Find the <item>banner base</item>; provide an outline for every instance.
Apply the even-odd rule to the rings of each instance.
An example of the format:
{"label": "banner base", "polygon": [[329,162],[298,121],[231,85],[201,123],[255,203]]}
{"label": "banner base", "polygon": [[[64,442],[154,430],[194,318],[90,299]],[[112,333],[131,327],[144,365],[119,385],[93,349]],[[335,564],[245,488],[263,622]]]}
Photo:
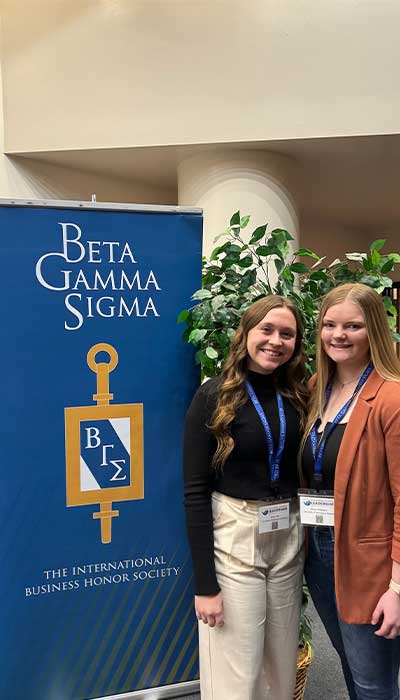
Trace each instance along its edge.
{"label": "banner base", "polygon": [[165,698],[176,698],[196,694],[200,692],[200,685],[198,680],[187,682],[154,688],[145,689],[126,693],[96,698],[95,700],[132,700],[142,698],[149,700],[157,700]]}

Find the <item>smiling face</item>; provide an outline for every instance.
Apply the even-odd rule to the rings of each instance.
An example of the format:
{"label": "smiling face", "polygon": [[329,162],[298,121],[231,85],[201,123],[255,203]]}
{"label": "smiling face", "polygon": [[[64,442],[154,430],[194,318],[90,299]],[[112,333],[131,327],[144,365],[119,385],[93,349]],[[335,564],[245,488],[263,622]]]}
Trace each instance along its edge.
{"label": "smiling face", "polygon": [[321,336],[322,348],[331,360],[338,364],[345,365],[349,367],[360,368],[368,363],[370,355],[370,349],[364,314],[358,305],[346,299],[342,302],[332,306],[328,309],[322,321]]}
{"label": "smiling face", "polygon": [[292,312],[286,307],[277,307],[270,310],[259,323],[248,332],[247,339],[248,369],[264,374],[269,374],[288,361],[293,354],[295,347],[297,331],[296,320]]}

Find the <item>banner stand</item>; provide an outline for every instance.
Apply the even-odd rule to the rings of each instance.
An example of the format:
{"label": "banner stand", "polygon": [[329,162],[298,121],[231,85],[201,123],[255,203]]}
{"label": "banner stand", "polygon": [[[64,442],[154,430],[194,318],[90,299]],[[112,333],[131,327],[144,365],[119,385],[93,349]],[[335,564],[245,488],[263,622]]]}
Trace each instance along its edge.
{"label": "banner stand", "polygon": [[199,681],[191,681],[187,682],[165,686],[158,688],[152,688],[129,693],[102,697],[94,700],[134,700],[139,698],[143,698],[149,700],[160,700],[164,698],[169,698],[173,700],[173,698],[184,697],[198,693],[200,693],[200,686]]}
{"label": "banner stand", "polygon": [[192,349],[183,340],[178,315],[192,304],[192,292],[201,286],[202,210],[198,208],[76,201],[0,199],[0,310],[3,334],[1,343],[2,385],[0,459],[2,466],[0,497],[0,554],[3,568],[0,583],[0,697],[18,700],[119,700],[177,698],[198,692],[197,620],[194,613],[191,558],[185,528],[182,469],[182,435],[185,412],[201,380]]}

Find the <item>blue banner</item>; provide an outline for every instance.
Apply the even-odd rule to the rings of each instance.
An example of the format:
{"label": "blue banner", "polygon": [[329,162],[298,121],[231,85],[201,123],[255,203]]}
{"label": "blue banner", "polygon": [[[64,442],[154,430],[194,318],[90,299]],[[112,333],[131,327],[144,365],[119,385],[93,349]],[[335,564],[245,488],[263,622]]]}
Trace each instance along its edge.
{"label": "blue banner", "polygon": [[191,292],[200,286],[202,217],[196,212],[113,210],[2,205],[0,211],[2,354],[1,451],[1,550],[0,697],[24,700],[81,700],[193,680],[198,676],[196,623],[192,607],[191,566],[184,528],[181,470],[181,440],[183,416],[199,380],[190,349],[182,341],[176,315],[189,304]]}

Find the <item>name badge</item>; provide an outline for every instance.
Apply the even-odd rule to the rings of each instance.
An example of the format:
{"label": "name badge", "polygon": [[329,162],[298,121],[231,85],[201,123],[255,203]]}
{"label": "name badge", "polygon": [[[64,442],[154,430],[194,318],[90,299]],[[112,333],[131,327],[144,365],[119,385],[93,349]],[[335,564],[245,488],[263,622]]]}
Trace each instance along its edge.
{"label": "name badge", "polygon": [[265,506],[259,507],[259,532],[260,534],[288,529],[289,525],[290,505],[288,501],[272,501],[266,503]]}
{"label": "name badge", "polygon": [[299,498],[300,514],[301,523],[305,525],[320,526],[334,526],[334,499],[333,494],[322,493],[312,490],[300,490],[298,493]]}

